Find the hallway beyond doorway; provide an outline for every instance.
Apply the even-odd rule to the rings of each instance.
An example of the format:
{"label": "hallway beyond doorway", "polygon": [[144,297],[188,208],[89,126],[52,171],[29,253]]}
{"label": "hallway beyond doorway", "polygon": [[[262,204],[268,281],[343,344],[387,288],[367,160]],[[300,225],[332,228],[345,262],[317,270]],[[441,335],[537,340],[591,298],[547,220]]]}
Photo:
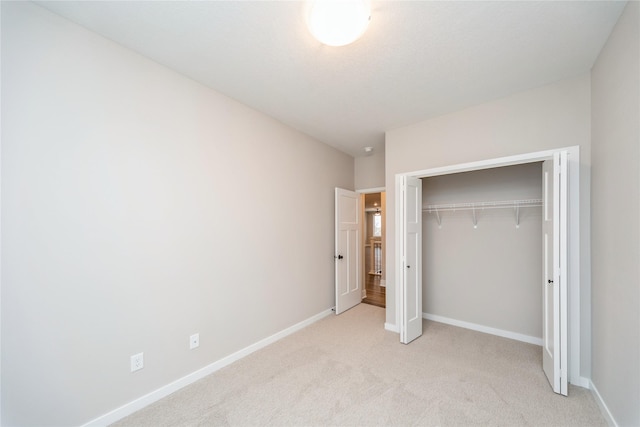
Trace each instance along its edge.
{"label": "hallway beyond doorway", "polygon": [[386,307],[386,296],[385,287],[380,286],[381,276],[379,275],[367,274],[365,279],[366,283],[365,282],[366,297],[361,301],[364,303],[384,308]]}

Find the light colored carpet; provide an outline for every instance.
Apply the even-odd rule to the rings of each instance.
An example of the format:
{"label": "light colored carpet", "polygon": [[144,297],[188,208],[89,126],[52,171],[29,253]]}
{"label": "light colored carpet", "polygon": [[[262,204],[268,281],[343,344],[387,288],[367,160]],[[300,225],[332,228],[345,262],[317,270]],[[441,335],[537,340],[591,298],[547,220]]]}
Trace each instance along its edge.
{"label": "light colored carpet", "polygon": [[385,312],[382,308],[362,304],[338,316],[330,316],[227,367],[118,422],[116,426],[265,426],[375,426],[379,425],[434,426],[607,426],[589,390],[570,386],[568,398],[553,393],[541,369],[541,347],[424,320],[424,335],[409,345],[399,344],[399,335],[384,330]]}

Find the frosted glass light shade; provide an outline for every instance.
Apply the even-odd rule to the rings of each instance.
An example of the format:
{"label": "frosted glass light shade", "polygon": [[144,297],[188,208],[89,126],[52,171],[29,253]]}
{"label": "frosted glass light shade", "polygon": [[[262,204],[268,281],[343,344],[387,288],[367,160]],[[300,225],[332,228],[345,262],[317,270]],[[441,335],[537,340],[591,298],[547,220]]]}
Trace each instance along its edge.
{"label": "frosted glass light shade", "polygon": [[313,36],[322,43],[331,46],[343,46],[353,42],[359,38],[367,28],[370,18],[370,4],[368,0],[316,0],[311,2],[308,11],[307,24],[310,31]]}

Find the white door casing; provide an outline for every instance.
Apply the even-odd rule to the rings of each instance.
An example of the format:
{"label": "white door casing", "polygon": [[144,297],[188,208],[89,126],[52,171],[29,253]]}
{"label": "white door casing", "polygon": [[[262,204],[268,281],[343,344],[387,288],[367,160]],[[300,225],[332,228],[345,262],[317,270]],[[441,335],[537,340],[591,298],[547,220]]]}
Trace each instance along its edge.
{"label": "white door casing", "polygon": [[543,273],[542,277],[543,319],[543,330],[542,334],[543,346],[543,369],[551,385],[554,392],[565,395],[568,393],[567,369],[567,315],[566,311],[567,291],[567,167],[566,152],[555,153],[553,158],[543,162]]}
{"label": "white door casing", "polygon": [[404,176],[402,186],[402,205],[404,242],[403,247],[402,298],[402,309],[400,335],[401,342],[407,344],[422,335],[422,182],[419,178]]}
{"label": "white door casing", "polygon": [[352,191],[336,188],[335,193],[335,310],[337,315],[360,303],[362,299],[362,291],[360,285],[360,222],[361,212],[360,195]]}

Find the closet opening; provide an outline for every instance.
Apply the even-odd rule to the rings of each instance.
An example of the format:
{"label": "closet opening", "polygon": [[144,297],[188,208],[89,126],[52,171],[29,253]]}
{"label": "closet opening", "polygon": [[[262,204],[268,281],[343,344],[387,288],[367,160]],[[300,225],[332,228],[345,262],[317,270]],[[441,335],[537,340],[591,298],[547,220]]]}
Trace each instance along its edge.
{"label": "closet opening", "polygon": [[542,298],[541,287],[543,271],[542,230],[542,161],[525,164],[422,178],[422,249],[423,285],[422,306],[423,318],[501,336],[542,346]]}
{"label": "closet opening", "polygon": [[[511,322],[500,319],[495,310],[473,306],[464,307],[468,300],[460,305],[460,301],[469,292],[468,288],[454,290],[462,284],[477,286],[482,282],[473,277],[459,277],[458,284],[452,286],[446,277],[440,279],[446,283],[435,292],[424,286],[423,276],[438,274],[427,270],[430,261],[432,268],[441,263],[450,263],[459,276],[467,274],[468,265],[456,262],[452,257],[464,257],[471,246],[478,244],[474,240],[491,229],[493,219],[482,211],[491,208],[511,216],[511,231],[504,231],[516,237],[528,221],[525,204],[530,204],[535,210],[539,200],[536,194],[487,200],[423,201],[422,178],[455,176],[464,172],[484,171],[491,177],[497,169],[517,165],[532,165],[526,167],[537,168],[543,162],[542,173],[538,180],[542,187],[542,233],[538,234],[541,245],[535,249],[537,262],[542,268],[530,274],[538,276],[537,297],[532,293],[509,297],[542,299],[541,321],[537,328],[542,330],[543,369],[555,392],[566,395],[568,382],[580,385],[580,252],[579,147],[576,146],[429,169],[396,175],[395,214],[395,249],[394,253],[396,317],[401,342],[407,344],[422,334],[422,319],[449,320],[467,316],[477,316],[472,321],[462,320],[457,326],[467,327],[484,323],[502,324],[507,326],[486,326],[485,332],[500,335],[500,331],[512,329]],[[506,298],[500,291],[494,288],[508,266],[508,259],[488,267],[479,254],[473,268],[480,271],[484,270],[487,289],[474,296],[488,301]],[[538,333],[530,325],[531,318],[518,326],[524,333],[517,332],[512,338],[530,342],[531,338],[537,343]],[[423,232],[442,236],[445,229],[450,236],[431,248],[423,237]],[[448,295],[457,305],[444,308],[435,301],[423,301],[430,297],[434,300],[452,292],[456,295]],[[423,254],[424,249],[432,251],[452,251],[446,259],[424,259],[434,254]],[[516,305],[516,301],[508,301],[496,311],[514,311],[509,303]],[[486,252],[498,251],[489,247],[498,243],[486,241],[481,247]],[[454,220],[467,221],[467,226],[455,231]],[[501,248],[503,258],[511,258],[509,251]],[[511,278],[503,282],[514,286],[515,279]],[[467,189],[467,194],[474,196],[476,191]],[[431,311],[447,310],[439,313],[427,313]],[[510,208],[501,210],[503,203]],[[461,217],[453,218],[452,212]],[[478,175],[467,184],[477,179]]]}

